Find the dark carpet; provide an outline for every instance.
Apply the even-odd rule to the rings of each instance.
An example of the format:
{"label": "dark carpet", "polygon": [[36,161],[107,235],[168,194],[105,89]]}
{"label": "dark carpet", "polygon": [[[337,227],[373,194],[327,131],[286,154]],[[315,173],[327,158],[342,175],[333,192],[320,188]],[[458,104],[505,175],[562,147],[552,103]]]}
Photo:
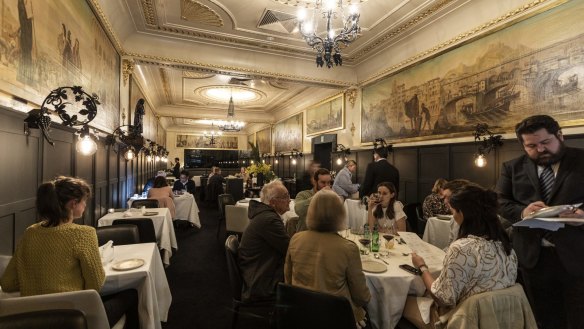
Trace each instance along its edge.
{"label": "dark carpet", "polygon": [[[225,236],[225,222],[221,220],[221,227],[219,237],[217,239],[217,228],[219,221],[219,210],[209,207],[197,201],[200,211],[201,229],[193,228],[183,225],[175,230],[178,244],[178,249],[171,258],[171,265],[166,269],[166,273],[172,296],[172,303],[170,308],[167,322],[162,324],[163,329],[196,329],[231,328],[232,313],[232,300],[224,248]],[[241,329],[261,328],[262,324],[258,324],[257,320],[241,315],[236,328]]]}

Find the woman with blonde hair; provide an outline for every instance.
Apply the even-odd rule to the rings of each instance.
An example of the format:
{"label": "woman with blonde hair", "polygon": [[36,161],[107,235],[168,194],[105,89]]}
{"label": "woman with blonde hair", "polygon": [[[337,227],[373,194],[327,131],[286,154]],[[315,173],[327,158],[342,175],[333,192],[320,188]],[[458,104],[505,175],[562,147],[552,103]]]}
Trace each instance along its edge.
{"label": "woman with blonde hair", "polygon": [[365,325],[365,306],[371,298],[362,269],[361,260],[359,250],[355,243],[340,236],[337,232],[345,228],[345,210],[337,194],[330,190],[322,190],[315,194],[310,203],[307,214],[307,230],[295,234],[290,241],[284,269],[285,282],[291,285],[344,297],[348,299],[352,306],[355,319],[361,328]]}
{"label": "woman with blonde hair", "polygon": [[444,201],[443,190],[448,181],[442,178],[438,178],[435,182],[432,189],[432,193],[425,198],[423,202],[423,215],[426,220],[431,217],[435,217],[437,215],[448,215],[452,213]]}

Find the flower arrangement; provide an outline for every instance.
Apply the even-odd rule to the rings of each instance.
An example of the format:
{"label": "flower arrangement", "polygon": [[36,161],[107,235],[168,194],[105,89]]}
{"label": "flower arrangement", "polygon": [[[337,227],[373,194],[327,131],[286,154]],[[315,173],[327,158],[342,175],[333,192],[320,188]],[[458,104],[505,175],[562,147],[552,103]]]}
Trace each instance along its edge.
{"label": "flower arrangement", "polygon": [[265,182],[269,182],[275,178],[275,174],[271,169],[271,165],[263,163],[259,162],[261,163],[255,163],[251,165],[246,168],[246,173],[248,174],[252,174],[257,177],[257,175],[261,173],[264,176]]}

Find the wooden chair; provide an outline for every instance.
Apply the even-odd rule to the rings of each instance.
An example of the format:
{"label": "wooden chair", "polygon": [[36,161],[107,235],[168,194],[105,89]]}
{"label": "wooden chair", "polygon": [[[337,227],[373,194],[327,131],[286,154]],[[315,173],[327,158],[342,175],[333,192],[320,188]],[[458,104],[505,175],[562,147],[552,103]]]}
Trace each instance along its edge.
{"label": "wooden chair", "polygon": [[140,243],[147,243],[152,242],[156,243],[157,241],[153,222],[151,218],[129,218],[127,219],[118,219],[113,221],[112,225],[128,225],[126,224],[135,225],[138,227]]}
{"label": "wooden chair", "polygon": [[30,329],[45,329],[49,328],[70,329],[88,329],[87,322],[85,318],[85,313],[79,310],[71,309],[55,309],[51,310],[47,310],[27,312],[8,315],[4,316],[0,316],[0,328],[5,329],[21,329],[25,328]]}
{"label": "wooden chair", "polygon": [[220,215],[217,228],[217,233],[216,233],[218,240],[219,238],[219,233],[221,229],[222,223],[222,222],[225,218],[225,206],[230,205],[235,205],[235,201],[232,195],[230,194],[221,194],[217,196],[217,201]]}
{"label": "wooden chair", "polygon": [[140,208],[143,206],[146,208],[159,208],[159,205],[158,200],[154,199],[141,199],[137,200],[134,200],[132,203],[131,207],[134,208]]}
{"label": "wooden chair", "polygon": [[234,233],[240,237],[249,224],[248,211],[248,207],[241,207],[233,205],[225,205],[226,230],[227,234]]}
{"label": "wooden chair", "polygon": [[279,283],[277,290],[276,319],[276,329],[294,329],[298,328],[309,329],[335,328],[336,329],[356,329],[356,323],[351,305],[348,299],[330,294],[311,290],[295,286]]}

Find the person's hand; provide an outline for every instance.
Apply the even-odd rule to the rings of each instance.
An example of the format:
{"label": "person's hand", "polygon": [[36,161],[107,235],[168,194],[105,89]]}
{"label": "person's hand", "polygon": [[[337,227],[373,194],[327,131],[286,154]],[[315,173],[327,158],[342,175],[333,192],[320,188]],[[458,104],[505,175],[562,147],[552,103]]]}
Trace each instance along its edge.
{"label": "person's hand", "polygon": [[420,266],[425,265],[425,262],[423,258],[415,253],[411,253],[412,263],[415,268],[419,268]]}
{"label": "person's hand", "polygon": [[[559,214],[558,217],[571,218],[584,218],[584,210],[577,208],[573,209],[575,210],[570,210]],[[580,226],[584,224],[584,223],[568,222],[565,223],[572,226]]]}
{"label": "person's hand", "polygon": [[548,206],[543,202],[541,201],[535,201],[537,202],[530,203],[527,207],[523,209],[522,214],[522,219],[534,212],[546,207]]}

